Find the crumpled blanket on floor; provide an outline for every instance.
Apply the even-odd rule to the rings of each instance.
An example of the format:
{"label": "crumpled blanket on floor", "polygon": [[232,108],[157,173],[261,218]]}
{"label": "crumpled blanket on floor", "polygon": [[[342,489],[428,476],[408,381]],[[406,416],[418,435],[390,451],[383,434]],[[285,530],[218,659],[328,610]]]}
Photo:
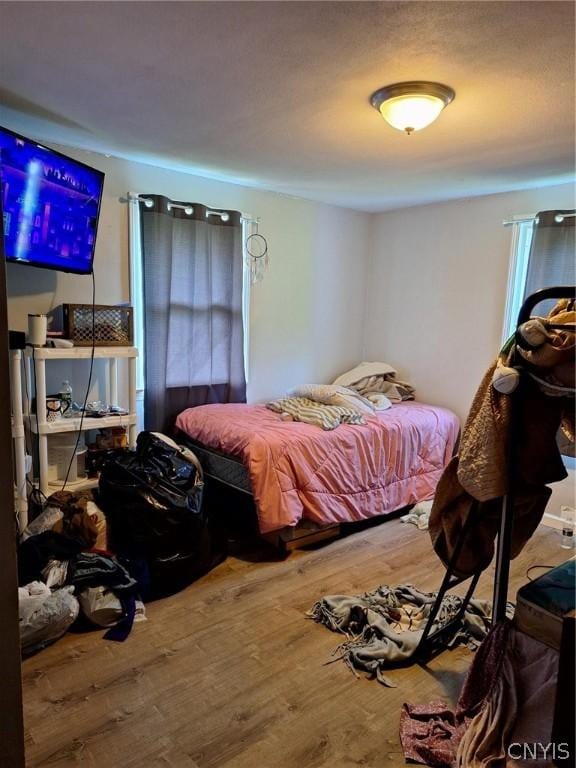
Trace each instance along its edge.
{"label": "crumpled blanket on floor", "polygon": [[[395,687],[383,674],[384,669],[408,661],[415,651],[436,597],[436,593],[425,593],[410,585],[391,587],[383,585],[372,591],[358,596],[334,595],[324,597],[314,605],[307,615],[315,621],[347,636],[347,640],[334,651],[355,673],[359,670],[367,673],[385,685]],[[482,641],[488,630],[489,604],[485,601],[471,600],[465,612],[461,630],[454,637],[452,643],[465,642],[474,647]],[[461,605],[461,598],[455,595],[446,595],[433,626],[433,631],[448,623],[457,613]]]}

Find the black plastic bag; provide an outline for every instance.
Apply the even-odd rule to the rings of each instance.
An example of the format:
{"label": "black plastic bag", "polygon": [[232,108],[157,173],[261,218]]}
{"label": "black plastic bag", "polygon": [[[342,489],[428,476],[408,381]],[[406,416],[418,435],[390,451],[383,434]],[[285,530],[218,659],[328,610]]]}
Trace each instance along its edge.
{"label": "black plastic bag", "polygon": [[178,591],[221,561],[225,555],[224,539],[210,523],[202,505],[204,485],[201,466],[192,452],[182,448],[165,436],[150,432],[141,432],[137,439],[137,448],[113,459],[103,467],[100,477],[98,502],[107,517],[110,548],[122,557],[145,559],[150,570],[150,592],[145,597],[149,599]]}

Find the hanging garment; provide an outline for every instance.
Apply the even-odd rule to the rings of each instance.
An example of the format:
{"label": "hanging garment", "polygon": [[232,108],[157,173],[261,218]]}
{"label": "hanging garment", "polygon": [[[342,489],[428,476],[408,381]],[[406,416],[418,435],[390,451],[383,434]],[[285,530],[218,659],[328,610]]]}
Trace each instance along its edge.
{"label": "hanging garment", "polygon": [[[309,618],[347,636],[348,640],[334,651],[354,671],[364,671],[385,685],[393,685],[383,674],[385,668],[408,661],[416,650],[436,597],[436,593],[425,593],[408,584],[392,588],[384,585],[368,593],[357,596],[335,595],[327,596],[318,601],[307,614]],[[475,646],[485,637],[488,628],[489,606],[485,601],[471,600],[466,610],[461,630],[453,637],[452,644],[463,641]],[[431,631],[434,631],[444,626],[456,616],[462,604],[461,598],[449,594],[443,601]]]}
{"label": "hanging garment", "polygon": [[[403,704],[400,720],[400,739],[406,760],[436,768],[491,768],[528,764],[515,760],[507,761],[508,746],[515,743],[549,744],[551,739],[552,717],[558,666],[558,653],[514,630],[509,621],[504,621],[494,627],[477,651],[465,680],[455,712],[444,701],[425,704]],[[543,768],[549,760],[529,762],[535,768]]]}
{"label": "hanging garment", "polygon": [[[435,553],[447,567],[451,561],[464,527],[467,523],[470,515],[474,515],[469,524],[468,531],[457,560],[452,566],[456,575],[464,577],[472,575],[488,567],[494,555],[495,540],[499,529],[502,509],[502,499],[498,497],[480,503],[464,490],[458,479],[459,457],[454,457],[443,473],[437,486],[429,522],[429,530]],[[514,496],[514,523],[511,546],[511,557],[515,558],[533,534],[540,522],[552,490],[546,486],[517,485]]]}
{"label": "hanging garment", "polygon": [[[569,323],[573,321],[574,312],[566,310],[570,302],[562,299],[546,318],[538,318],[539,328],[534,328],[534,318],[520,327],[517,337],[530,346],[532,357],[526,361],[522,347],[511,338],[504,347],[500,357],[486,373],[476,394],[461,437],[459,455],[451,461],[438,484],[429,522],[430,535],[435,551],[445,565],[450,562],[461,532],[474,508],[474,516],[454,570],[459,576],[468,576],[488,567],[494,553],[494,541],[498,531],[503,497],[509,492],[510,472],[509,459],[514,467],[513,488],[514,525],[512,532],[511,556],[516,557],[540,523],[551,492],[547,485],[564,479],[567,475],[556,437],[561,427],[569,434],[574,434],[574,399],[563,389],[550,396],[550,389],[569,384],[564,368],[568,362],[574,370],[574,333]],[[503,371],[517,380],[509,393],[499,391],[496,387]],[[550,351],[562,354],[557,367],[539,367],[535,354],[550,362]],[[551,327],[552,322],[566,324],[566,330]],[[522,364],[522,376],[512,364],[519,360]]]}

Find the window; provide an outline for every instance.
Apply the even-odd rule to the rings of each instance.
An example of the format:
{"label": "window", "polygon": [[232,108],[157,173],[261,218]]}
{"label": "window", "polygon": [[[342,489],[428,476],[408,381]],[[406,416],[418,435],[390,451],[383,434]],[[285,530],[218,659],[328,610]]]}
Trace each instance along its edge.
{"label": "window", "polygon": [[528,268],[528,264],[534,228],[534,218],[529,216],[519,216],[517,221],[512,226],[512,239],[506,303],[503,332],[503,342],[511,336],[515,329],[519,312],[523,302]]}
{"label": "window", "polygon": [[[141,241],[141,220],[137,194],[131,192],[128,197],[129,203],[129,241],[130,263],[130,285],[131,301],[134,311],[134,343],[139,351],[136,376],[138,428],[142,430],[144,422],[145,358],[144,329],[144,295]],[[244,370],[246,382],[248,380],[249,350],[249,318],[251,278],[245,252],[243,255],[242,306],[242,322],[244,345]],[[209,373],[202,379],[203,371],[200,365],[192,378],[186,384],[204,385],[209,379]],[[251,233],[253,224],[250,218],[242,219],[242,243],[246,242],[247,235]],[[199,307],[194,307],[194,312],[202,313],[210,310],[214,312],[218,307]],[[171,380],[168,375],[167,382],[169,386],[178,386],[180,382]],[[174,302],[174,310],[178,312],[178,303]],[[217,362],[217,349],[213,349]],[[191,308],[183,306],[188,313]],[[218,312],[215,316],[217,322]]]}

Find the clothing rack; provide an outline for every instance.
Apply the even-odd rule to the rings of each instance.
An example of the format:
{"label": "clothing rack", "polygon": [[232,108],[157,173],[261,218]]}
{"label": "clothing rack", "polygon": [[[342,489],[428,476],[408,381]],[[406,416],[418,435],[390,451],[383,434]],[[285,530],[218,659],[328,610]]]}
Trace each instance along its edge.
{"label": "clothing rack", "polygon": [[[496,623],[505,619],[508,592],[510,561],[510,553],[513,522],[514,496],[514,470],[513,451],[515,443],[515,436],[518,431],[519,410],[517,406],[517,399],[511,396],[511,431],[508,454],[508,492],[504,498],[498,540],[492,609],[492,622]],[[518,339],[518,328],[525,322],[530,319],[533,309],[540,303],[549,299],[576,298],[576,286],[560,286],[540,290],[526,298],[519,312],[516,330],[516,335]],[[565,331],[567,326],[561,326]]]}
{"label": "clothing rack", "polygon": [[[428,658],[443,649],[459,627],[469,602],[480,578],[481,571],[466,577],[458,577],[454,571],[467,536],[478,513],[479,505],[474,504],[464,525],[449,563],[444,577],[414,656],[417,661]],[[518,399],[511,395],[510,434],[507,462],[508,490],[502,501],[502,512],[498,536],[492,607],[492,623],[496,624],[505,618],[507,605],[513,524],[514,520],[515,475],[514,456],[515,436],[518,432],[519,420]],[[529,319],[534,308],[540,303],[550,299],[576,299],[576,286],[557,286],[540,290],[526,298],[519,312],[515,334],[518,340],[518,328]],[[442,627],[433,632],[432,628],[446,594],[449,590],[469,580],[470,584],[455,617]],[[513,359],[511,365],[521,361]],[[519,355],[516,349],[513,356]]]}

